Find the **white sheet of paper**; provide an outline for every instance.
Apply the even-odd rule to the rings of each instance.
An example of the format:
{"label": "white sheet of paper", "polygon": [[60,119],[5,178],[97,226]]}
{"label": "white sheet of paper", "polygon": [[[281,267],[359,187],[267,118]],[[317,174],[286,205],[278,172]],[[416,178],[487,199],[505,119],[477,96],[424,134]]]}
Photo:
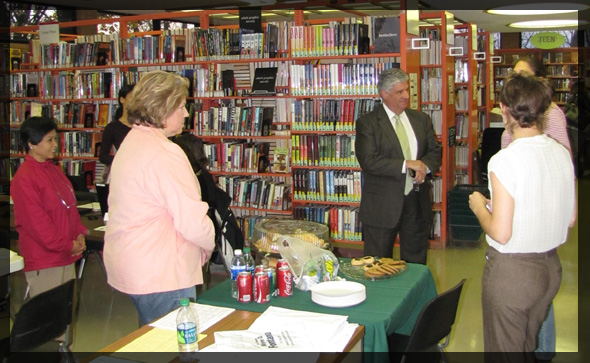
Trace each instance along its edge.
{"label": "white sheet of paper", "polygon": [[[207,329],[234,311],[235,309],[202,304],[194,303],[191,302],[190,306],[197,315],[198,323],[198,332],[200,333]],[[176,331],[176,317],[178,313],[178,308],[160,319],[150,324],[151,327]]]}
{"label": "white sheet of paper", "polygon": [[309,351],[312,343],[306,333],[302,331],[275,330],[271,331],[259,332],[261,333],[246,330],[238,331],[231,331],[215,332],[215,344],[218,352],[245,351],[270,352],[277,351]]}

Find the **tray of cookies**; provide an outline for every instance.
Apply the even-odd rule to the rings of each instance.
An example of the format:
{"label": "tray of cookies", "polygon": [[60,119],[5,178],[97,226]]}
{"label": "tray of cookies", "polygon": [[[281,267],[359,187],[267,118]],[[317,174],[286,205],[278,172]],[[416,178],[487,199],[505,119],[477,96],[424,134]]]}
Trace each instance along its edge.
{"label": "tray of cookies", "polygon": [[340,270],[345,277],[349,278],[363,280],[374,280],[392,278],[404,272],[407,268],[406,262],[402,260],[394,260],[393,258],[385,257],[364,256],[357,258],[353,258],[349,260],[340,261]]}

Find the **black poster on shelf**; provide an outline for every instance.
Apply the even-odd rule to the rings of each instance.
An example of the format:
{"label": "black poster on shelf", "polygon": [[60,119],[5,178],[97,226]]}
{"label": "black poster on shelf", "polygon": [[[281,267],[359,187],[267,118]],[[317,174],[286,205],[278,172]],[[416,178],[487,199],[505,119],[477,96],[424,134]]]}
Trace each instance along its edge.
{"label": "black poster on shelf", "polygon": [[449,147],[455,146],[456,144],[456,126],[450,126],[448,130],[448,143]]}
{"label": "black poster on shelf", "polygon": [[239,9],[239,26],[243,34],[256,33],[262,33],[261,8],[248,8],[246,9]]}
{"label": "black poster on shelf", "polygon": [[374,53],[395,53],[400,51],[400,19],[396,16],[390,16],[386,17],[376,17],[374,20]]}

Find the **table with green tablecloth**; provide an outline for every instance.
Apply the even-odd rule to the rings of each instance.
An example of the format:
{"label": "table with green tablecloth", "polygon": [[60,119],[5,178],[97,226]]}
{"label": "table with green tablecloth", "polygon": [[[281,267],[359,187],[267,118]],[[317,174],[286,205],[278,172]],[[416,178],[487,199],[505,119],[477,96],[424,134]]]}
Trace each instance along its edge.
{"label": "table with green tablecloth", "polygon": [[416,264],[408,264],[407,270],[401,274],[392,278],[373,281],[367,280],[349,280],[359,282],[366,286],[366,300],[355,306],[344,308],[332,308],[318,305],[311,300],[311,292],[295,289],[292,297],[273,297],[267,304],[249,303],[241,303],[231,297],[231,280],[228,279],[199,295],[196,301],[200,303],[258,312],[264,312],[269,305],[298,310],[331,314],[346,315],[350,323],[357,323],[365,327],[365,333],[363,347],[365,354],[365,361],[379,361],[383,355],[372,355],[373,352],[388,352],[387,335],[393,333],[410,335],[417,318],[425,304],[437,295],[436,287],[431,273],[427,266]]}

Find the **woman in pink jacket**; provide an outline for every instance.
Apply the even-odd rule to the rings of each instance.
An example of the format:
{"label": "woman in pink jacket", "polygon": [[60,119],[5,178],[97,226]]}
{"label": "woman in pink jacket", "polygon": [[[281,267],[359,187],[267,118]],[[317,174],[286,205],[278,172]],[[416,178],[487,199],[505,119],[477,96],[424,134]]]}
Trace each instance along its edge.
{"label": "woman in pink jacket", "polygon": [[180,298],[196,299],[195,285],[203,283],[202,266],[208,261],[214,247],[214,228],[207,214],[208,204],[202,201],[199,184],[183,150],[167,138],[181,133],[185,118],[188,114],[185,106],[188,93],[188,80],[175,74],[161,71],[154,71],[144,74],[134,89],[128,108],[128,119],[133,126],[121,145],[111,167],[111,179],[109,199],[109,216],[105,236],[104,258],[108,276],[108,283],[114,288],[129,295],[137,308],[141,324],[146,324],[178,307]]}

